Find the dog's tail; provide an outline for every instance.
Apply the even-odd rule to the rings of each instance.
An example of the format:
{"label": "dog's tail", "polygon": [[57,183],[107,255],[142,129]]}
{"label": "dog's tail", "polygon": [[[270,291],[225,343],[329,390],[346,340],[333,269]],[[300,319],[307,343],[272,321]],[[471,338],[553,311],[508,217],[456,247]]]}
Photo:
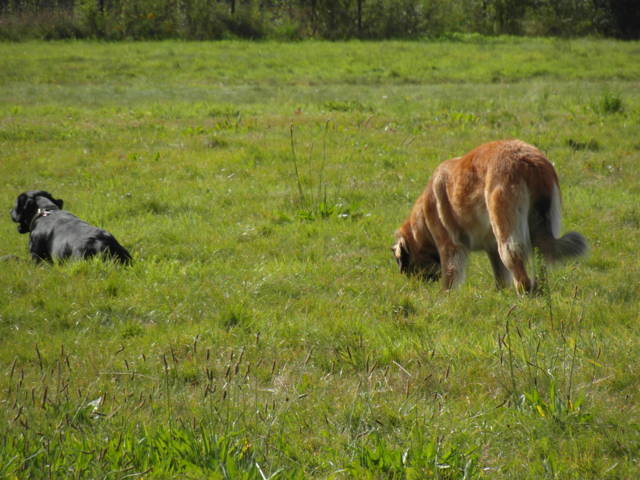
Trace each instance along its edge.
{"label": "dog's tail", "polygon": [[588,249],[587,240],[578,232],[569,232],[559,238],[561,226],[561,200],[559,186],[554,182],[548,195],[541,196],[534,205],[529,218],[529,224],[533,246],[538,248],[547,262],[555,262],[567,258],[577,257],[585,254]]}
{"label": "dog's tail", "polygon": [[123,264],[128,265],[132,264],[132,258],[129,252],[121,245],[117,241],[114,237],[110,237],[107,241],[107,248],[108,256],[117,261]]}

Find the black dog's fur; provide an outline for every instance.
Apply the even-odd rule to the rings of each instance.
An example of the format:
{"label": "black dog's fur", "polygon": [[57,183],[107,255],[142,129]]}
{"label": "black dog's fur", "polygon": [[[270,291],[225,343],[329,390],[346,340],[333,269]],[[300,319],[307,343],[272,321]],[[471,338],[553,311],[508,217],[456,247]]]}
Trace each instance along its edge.
{"label": "black dog's fur", "polygon": [[37,262],[45,261],[50,262],[72,258],[87,258],[100,253],[119,262],[127,264],[131,262],[131,255],[109,232],[93,226],[83,221],[69,212],[62,209],[63,205],[63,199],[54,199],[50,193],[41,190],[24,192],[18,196],[15,207],[11,211],[12,220],[18,224],[18,232],[23,233],[30,233],[29,244],[29,251],[33,260]]}

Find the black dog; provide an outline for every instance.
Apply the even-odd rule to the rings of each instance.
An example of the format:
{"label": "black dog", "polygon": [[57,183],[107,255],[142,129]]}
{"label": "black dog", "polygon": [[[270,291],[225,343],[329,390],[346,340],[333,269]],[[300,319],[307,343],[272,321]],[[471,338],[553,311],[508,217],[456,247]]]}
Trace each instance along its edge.
{"label": "black dog", "polygon": [[131,257],[128,251],[118,243],[116,239],[108,232],[93,226],[81,220],[69,212],[62,210],[63,204],[63,199],[55,199],[46,191],[37,190],[23,193],[18,196],[15,207],[11,211],[12,220],[18,224],[18,232],[23,233],[30,232],[29,249],[32,259],[37,262],[43,261],[63,260],[69,258],[87,258],[98,254],[102,254],[122,263],[127,264],[131,262]]}

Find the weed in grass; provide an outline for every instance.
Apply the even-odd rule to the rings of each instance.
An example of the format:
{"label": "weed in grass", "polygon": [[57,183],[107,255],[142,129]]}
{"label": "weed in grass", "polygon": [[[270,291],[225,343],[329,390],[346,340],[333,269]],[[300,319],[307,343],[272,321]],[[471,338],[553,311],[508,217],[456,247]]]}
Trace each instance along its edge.
{"label": "weed in grass", "polygon": [[[516,306],[512,307],[507,314],[505,322],[505,333],[498,338],[501,365],[506,369],[504,376],[508,381],[505,385],[509,401],[514,405],[529,408],[537,412],[541,417],[550,418],[562,424],[572,421],[583,423],[592,419],[591,415],[583,410],[586,392],[575,392],[575,379],[579,348],[578,343],[581,337],[580,326],[583,320],[582,313],[577,320],[554,317],[550,288],[547,280],[542,288],[541,293],[547,306],[547,313],[545,321],[548,325],[539,324],[542,320],[529,319],[525,325],[515,319],[513,313],[517,310]],[[574,294],[574,301],[577,297],[577,290]],[[571,308],[569,315],[575,314]]]}
{"label": "weed in grass", "polygon": [[218,136],[211,136],[206,140],[206,144],[207,148],[214,149],[223,148],[228,147],[229,143],[224,139]]}
{"label": "weed in grass", "polygon": [[251,315],[244,306],[230,304],[225,307],[223,311],[219,315],[219,322],[227,331],[237,327],[249,329],[251,325]]}
{"label": "weed in grass", "polygon": [[471,450],[455,445],[441,437],[426,438],[425,432],[413,432],[411,441],[405,449],[394,449],[382,442],[370,442],[361,448],[358,458],[358,463],[353,463],[347,467],[347,471],[355,478],[376,478],[379,474],[385,478],[400,478],[413,479],[428,478],[451,479],[463,478],[468,479],[477,477],[479,473],[477,462],[477,455]]}
{"label": "weed in grass", "polygon": [[606,91],[600,98],[597,104],[594,105],[594,110],[602,114],[613,114],[620,113],[624,112],[624,106],[623,101],[620,95],[612,92]]}
{"label": "weed in grass", "polygon": [[556,383],[552,380],[549,385],[548,391],[543,394],[537,389],[534,389],[524,392],[521,398],[521,408],[531,409],[541,417],[546,418],[550,418],[562,426],[573,423],[577,425],[587,423],[593,419],[592,415],[583,411],[582,408],[585,397],[581,395],[577,398],[572,399],[568,398],[563,398],[556,390]]}
{"label": "weed in grass", "polygon": [[346,219],[356,220],[362,216],[356,204],[346,204],[338,199],[330,200],[328,196],[328,186],[325,180],[324,175],[327,164],[327,137],[329,133],[329,122],[325,122],[323,134],[323,147],[322,160],[316,173],[317,177],[315,182],[310,180],[308,188],[303,187],[303,183],[298,164],[298,157],[296,153],[294,130],[294,125],[290,124],[290,139],[292,166],[297,189],[297,197],[294,202],[297,207],[296,216],[299,220],[308,221],[321,220],[334,217]]}
{"label": "weed in grass", "polygon": [[363,105],[360,101],[356,100],[342,101],[337,101],[328,101],[324,103],[324,107],[329,111],[346,112],[373,112],[373,108]]}
{"label": "weed in grass", "polygon": [[632,206],[624,210],[621,215],[621,223],[626,226],[633,228],[640,228],[640,207],[636,206]]}
{"label": "weed in grass", "polygon": [[594,139],[590,139],[584,142],[575,140],[571,138],[566,141],[566,143],[571,149],[575,151],[585,151],[598,152],[601,148],[601,147],[598,141]]}
{"label": "weed in grass", "polygon": [[392,311],[395,316],[407,318],[412,315],[414,315],[417,311],[416,307],[411,299],[404,297],[398,304],[393,307]]}

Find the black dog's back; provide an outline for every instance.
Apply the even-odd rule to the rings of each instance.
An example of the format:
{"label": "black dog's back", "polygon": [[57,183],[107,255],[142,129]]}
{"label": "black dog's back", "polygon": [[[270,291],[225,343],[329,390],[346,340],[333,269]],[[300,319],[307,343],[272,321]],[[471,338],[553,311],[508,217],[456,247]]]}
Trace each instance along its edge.
{"label": "black dog's back", "polygon": [[40,218],[31,234],[31,244],[30,249],[33,255],[45,260],[58,259],[63,260],[74,257],[81,258],[88,258],[98,254],[102,254],[116,261],[126,264],[131,263],[131,255],[115,238],[111,233],[87,223],[67,211],[58,210],[49,213],[47,216]]}

